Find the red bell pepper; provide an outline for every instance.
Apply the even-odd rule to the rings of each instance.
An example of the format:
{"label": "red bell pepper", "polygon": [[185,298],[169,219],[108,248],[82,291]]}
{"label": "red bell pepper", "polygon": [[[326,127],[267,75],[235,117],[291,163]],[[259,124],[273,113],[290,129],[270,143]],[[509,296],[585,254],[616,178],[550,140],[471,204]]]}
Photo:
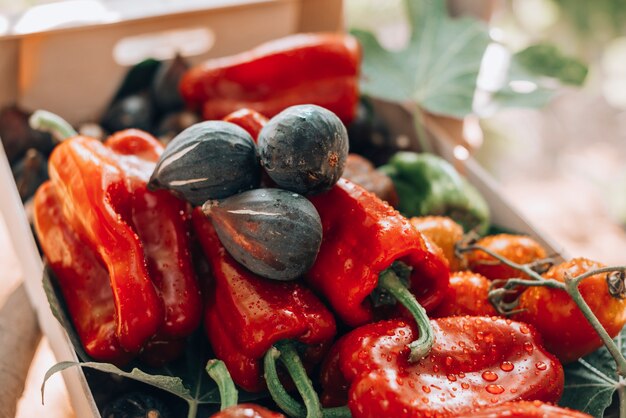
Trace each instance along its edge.
{"label": "red bell pepper", "polygon": [[592,416],[581,412],[552,405],[536,401],[520,401],[516,402],[509,402],[494,406],[490,406],[466,413],[453,416],[456,418],[498,418],[502,417],[513,418],[592,418]]}
{"label": "red bell pepper", "polygon": [[48,262],[56,277],[68,311],[85,352],[96,360],[122,365],[131,359],[131,355],[123,350],[116,334],[115,307],[106,269],[98,262],[96,253],[89,247],[84,246],[74,231],[69,228],[62,215],[62,204],[55,192],[51,183],[47,181],[38,188],[34,200],[34,221],[39,240]]}
{"label": "red bell pepper", "polygon": [[401,320],[392,320],[365,325],[344,336],[332,349],[322,371],[323,403],[329,405],[345,403],[347,398],[353,418],[376,417],[448,417],[472,411],[480,407],[517,400],[557,401],[562,393],[564,382],[563,368],[556,358],[542,347],[540,337],[533,328],[521,323],[494,317],[466,317],[441,318],[431,321],[436,341],[429,355],[418,362],[410,363],[408,359],[409,351],[407,344],[415,338],[416,326]]}
{"label": "red bell pepper", "polygon": [[300,104],[315,104],[331,110],[347,124],[354,118],[359,100],[358,81],[361,52],[357,40],[350,35],[335,33],[311,33],[294,35],[266,43],[246,52],[233,56],[210,60],[189,70],[181,80],[180,91],[185,101],[194,108],[203,107],[204,119],[220,119],[232,112],[242,108],[249,108],[271,117],[290,106]]}
{"label": "red bell pepper", "polygon": [[211,223],[202,212],[201,207],[193,211],[193,220],[196,233],[211,266],[213,277],[212,289],[208,293],[205,309],[205,329],[216,356],[225,363],[234,381],[248,391],[259,391],[265,387],[262,377],[262,359],[268,350],[280,340],[293,339],[307,345],[308,361],[319,361],[323,352],[319,346],[326,346],[334,337],[336,330],[333,316],[308,288],[299,283],[272,281],[256,275],[237,263],[228,253],[221,243]]}
{"label": "red bell pepper", "polygon": [[115,306],[116,334],[122,347],[129,352],[138,352],[146,342],[158,333],[157,340],[174,340],[190,334],[197,326],[201,318],[201,299],[189,252],[188,219],[186,204],[165,191],[152,192],[147,190],[146,185],[163,147],[149,134],[136,130],[127,130],[114,135],[104,144],[95,139],[82,136],[76,136],[63,142],[55,148],[50,158],[49,167],[51,182],[59,200],[63,202],[63,219],[85,247],[97,254],[98,260],[108,273]]}
{"label": "red bell pepper", "polygon": [[380,274],[398,260],[411,268],[409,289],[426,311],[433,310],[442,300],[448,288],[449,274],[448,267],[440,252],[428,246],[423,239],[421,233],[415,229],[405,217],[375,195],[342,178],[329,192],[309,197],[322,218],[323,239],[317,259],[307,275],[307,282],[325,297],[339,317],[349,326],[357,326],[374,321],[376,312],[368,297],[378,285]]}

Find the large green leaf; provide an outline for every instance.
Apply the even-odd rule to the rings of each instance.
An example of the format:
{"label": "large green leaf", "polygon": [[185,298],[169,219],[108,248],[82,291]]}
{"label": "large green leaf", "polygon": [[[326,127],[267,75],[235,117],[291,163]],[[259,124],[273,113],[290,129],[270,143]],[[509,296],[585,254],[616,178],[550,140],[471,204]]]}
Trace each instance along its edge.
{"label": "large green leaf", "polygon": [[551,77],[556,79],[565,84],[580,86],[584,83],[588,72],[587,66],[577,59],[565,55],[554,45],[546,43],[532,45],[514,55],[516,61],[529,72],[536,75]]}
{"label": "large green leaf", "polygon": [[[583,411],[598,418],[604,417],[607,409],[612,403],[615,391],[619,388],[620,384],[616,369],[616,364],[606,347],[603,347],[597,351],[574,363],[565,366],[565,389],[559,404],[566,407]],[[622,330],[615,340],[622,354],[626,354],[626,331]]]}
{"label": "large green leaf", "polygon": [[425,109],[433,113],[457,117],[462,117],[472,112],[472,103],[478,74],[483,54],[489,42],[488,31],[483,24],[470,18],[458,19],[449,18],[445,9],[445,2],[438,0],[406,0],[406,6],[412,31],[408,46],[402,51],[390,51],[383,48],[373,34],[359,30],[352,31],[362,44],[364,52],[362,68],[363,73],[362,92],[369,95],[395,101],[412,100]]}

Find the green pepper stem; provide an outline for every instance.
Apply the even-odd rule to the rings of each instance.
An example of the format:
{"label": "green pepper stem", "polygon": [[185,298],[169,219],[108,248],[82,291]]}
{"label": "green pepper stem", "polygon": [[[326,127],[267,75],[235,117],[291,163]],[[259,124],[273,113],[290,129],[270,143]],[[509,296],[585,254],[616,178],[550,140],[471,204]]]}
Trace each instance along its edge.
{"label": "green pepper stem", "polygon": [[38,110],[33,113],[29,119],[29,124],[32,129],[50,133],[56,138],[62,141],[68,138],[78,135],[78,134],[70,124],[58,115],[44,110]]}
{"label": "green pepper stem", "polygon": [[285,366],[304,402],[307,412],[306,418],[322,418],[322,408],[317,394],[311,381],[308,376],[300,358],[292,342],[284,340],[274,344],[281,354],[279,358],[282,364]]}
{"label": "green pepper stem", "polygon": [[279,379],[276,366],[276,362],[281,355],[281,354],[275,347],[271,347],[266,353],[264,357],[264,375],[270,394],[275,402],[285,413],[291,417],[304,418],[307,413],[306,408],[287,393]]}
{"label": "green pepper stem", "polygon": [[416,362],[428,355],[434,343],[434,335],[430,321],[425,310],[419,303],[414,296],[402,283],[396,274],[392,269],[388,269],[380,274],[379,279],[378,286],[391,294],[411,313],[416,322],[419,333],[418,339],[409,344],[410,351],[409,358],[409,362]]}
{"label": "green pepper stem", "polygon": [[221,404],[221,410],[223,410],[238,403],[238,392],[228,370],[222,360],[213,359],[208,361],[205,370],[216,383],[220,394]]}
{"label": "green pepper stem", "polygon": [[[271,347],[266,354],[264,358],[264,374],[270,394],[279,407],[288,415],[295,418],[304,418],[308,415],[306,407],[289,395],[281,383],[277,373],[276,362],[282,354],[275,347]],[[331,408],[324,408],[322,411],[323,418],[352,418],[351,412],[347,406]]]}
{"label": "green pepper stem", "polygon": [[[277,343],[266,353],[264,361],[266,382],[267,382],[269,391],[275,401],[286,413],[292,417],[303,418],[323,418],[323,413],[319,398],[313,387],[312,383],[308,376],[299,356],[292,342],[283,340]],[[298,402],[293,399],[286,391],[280,382],[276,369],[276,360],[280,360],[287,370],[304,402],[304,407]]]}

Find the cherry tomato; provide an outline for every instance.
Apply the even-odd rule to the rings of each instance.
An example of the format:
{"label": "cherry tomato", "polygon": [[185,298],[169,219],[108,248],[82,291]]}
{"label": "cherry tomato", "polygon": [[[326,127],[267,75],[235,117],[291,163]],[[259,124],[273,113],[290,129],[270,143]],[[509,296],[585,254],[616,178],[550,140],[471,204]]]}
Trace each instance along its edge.
{"label": "cherry tomato", "polygon": [[238,404],[225,409],[211,416],[210,418],[286,418],[282,414],[273,412],[263,407],[252,404]]}
{"label": "cherry tomato", "polygon": [[439,306],[430,316],[434,318],[450,316],[467,315],[479,316],[483,315],[488,316],[497,315],[497,311],[490,303],[488,299],[488,294],[490,285],[490,281],[480,274],[469,271],[461,271],[450,274],[450,286],[443,301]]}
{"label": "cherry tomato", "polygon": [[[530,287],[521,294],[519,308],[523,310],[515,315],[515,319],[527,322],[534,325],[543,337],[547,349],[553,353],[564,363],[573,361],[594,351],[603,345],[595,330],[591,326],[566,291],[544,287]],[[609,293],[606,274],[597,274],[583,280],[579,285],[579,289],[584,299],[611,337],[615,337],[626,324],[626,299],[613,298]],[[542,276],[564,282],[566,274],[575,277],[583,273],[603,267],[603,264],[583,258],[576,258],[553,267]]]}
{"label": "cherry tomato", "polygon": [[455,418],[499,418],[503,417],[512,418],[592,418],[592,416],[581,412],[560,407],[538,401],[520,401],[516,402],[511,402],[479,409],[466,414],[455,415]]}
{"label": "cherry tomato", "polygon": [[455,254],[455,244],[463,239],[463,227],[450,218],[441,216],[426,216],[424,217],[414,217],[410,219],[411,224],[416,228],[433,243],[442,249],[444,255],[448,262],[451,271],[456,271],[461,268],[459,259]]}
{"label": "cherry tomato", "polygon": [[[533,239],[527,236],[506,234],[499,234],[481,238],[476,243],[476,245],[486,248],[504,257],[509,260],[519,264],[524,264],[546,258],[547,256],[545,249]],[[466,253],[464,258],[468,268],[473,271],[481,274],[490,280],[514,278],[520,278],[527,279],[528,277],[517,270],[503,264],[485,252],[477,250]]]}

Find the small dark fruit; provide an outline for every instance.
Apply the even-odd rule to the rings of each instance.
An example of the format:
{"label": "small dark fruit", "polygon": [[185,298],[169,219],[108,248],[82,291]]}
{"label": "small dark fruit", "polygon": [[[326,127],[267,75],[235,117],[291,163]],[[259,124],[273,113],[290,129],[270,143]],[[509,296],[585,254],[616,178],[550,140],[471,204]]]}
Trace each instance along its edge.
{"label": "small dark fruit", "polygon": [[210,199],[221,199],[242,191],[258,187],[261,176],[261,170],[256,153],[256,147],[250,135],[243,129],[232,123],[221,121],[206,121],[191,126],[180,133],[167,145],[156,166],[149,183],[150,188],[168,188],[196,206]]}
{"label": "small dark fruit", "polygon": [[210,218],[223,245],[233,258],[253,272],[264,277],[277,280],[294,280],[310,269],[316,259],[322,240],[322,227],[319,215],[314,206],[303,196],[289,191],[278,189],[256,189],[232,196],[220,202],[208,200],[202,209]]}
{"label": "small dark fruit", "polygon": [[286,109],[272,118],[259,134],[258,145],[261,163],[270,177],[279,187],[302,194],[322,192],[331,188],[342,176],[348,153],[348,138],[346,129],[341,121],[333,112],[315,105],[297,105]]}

